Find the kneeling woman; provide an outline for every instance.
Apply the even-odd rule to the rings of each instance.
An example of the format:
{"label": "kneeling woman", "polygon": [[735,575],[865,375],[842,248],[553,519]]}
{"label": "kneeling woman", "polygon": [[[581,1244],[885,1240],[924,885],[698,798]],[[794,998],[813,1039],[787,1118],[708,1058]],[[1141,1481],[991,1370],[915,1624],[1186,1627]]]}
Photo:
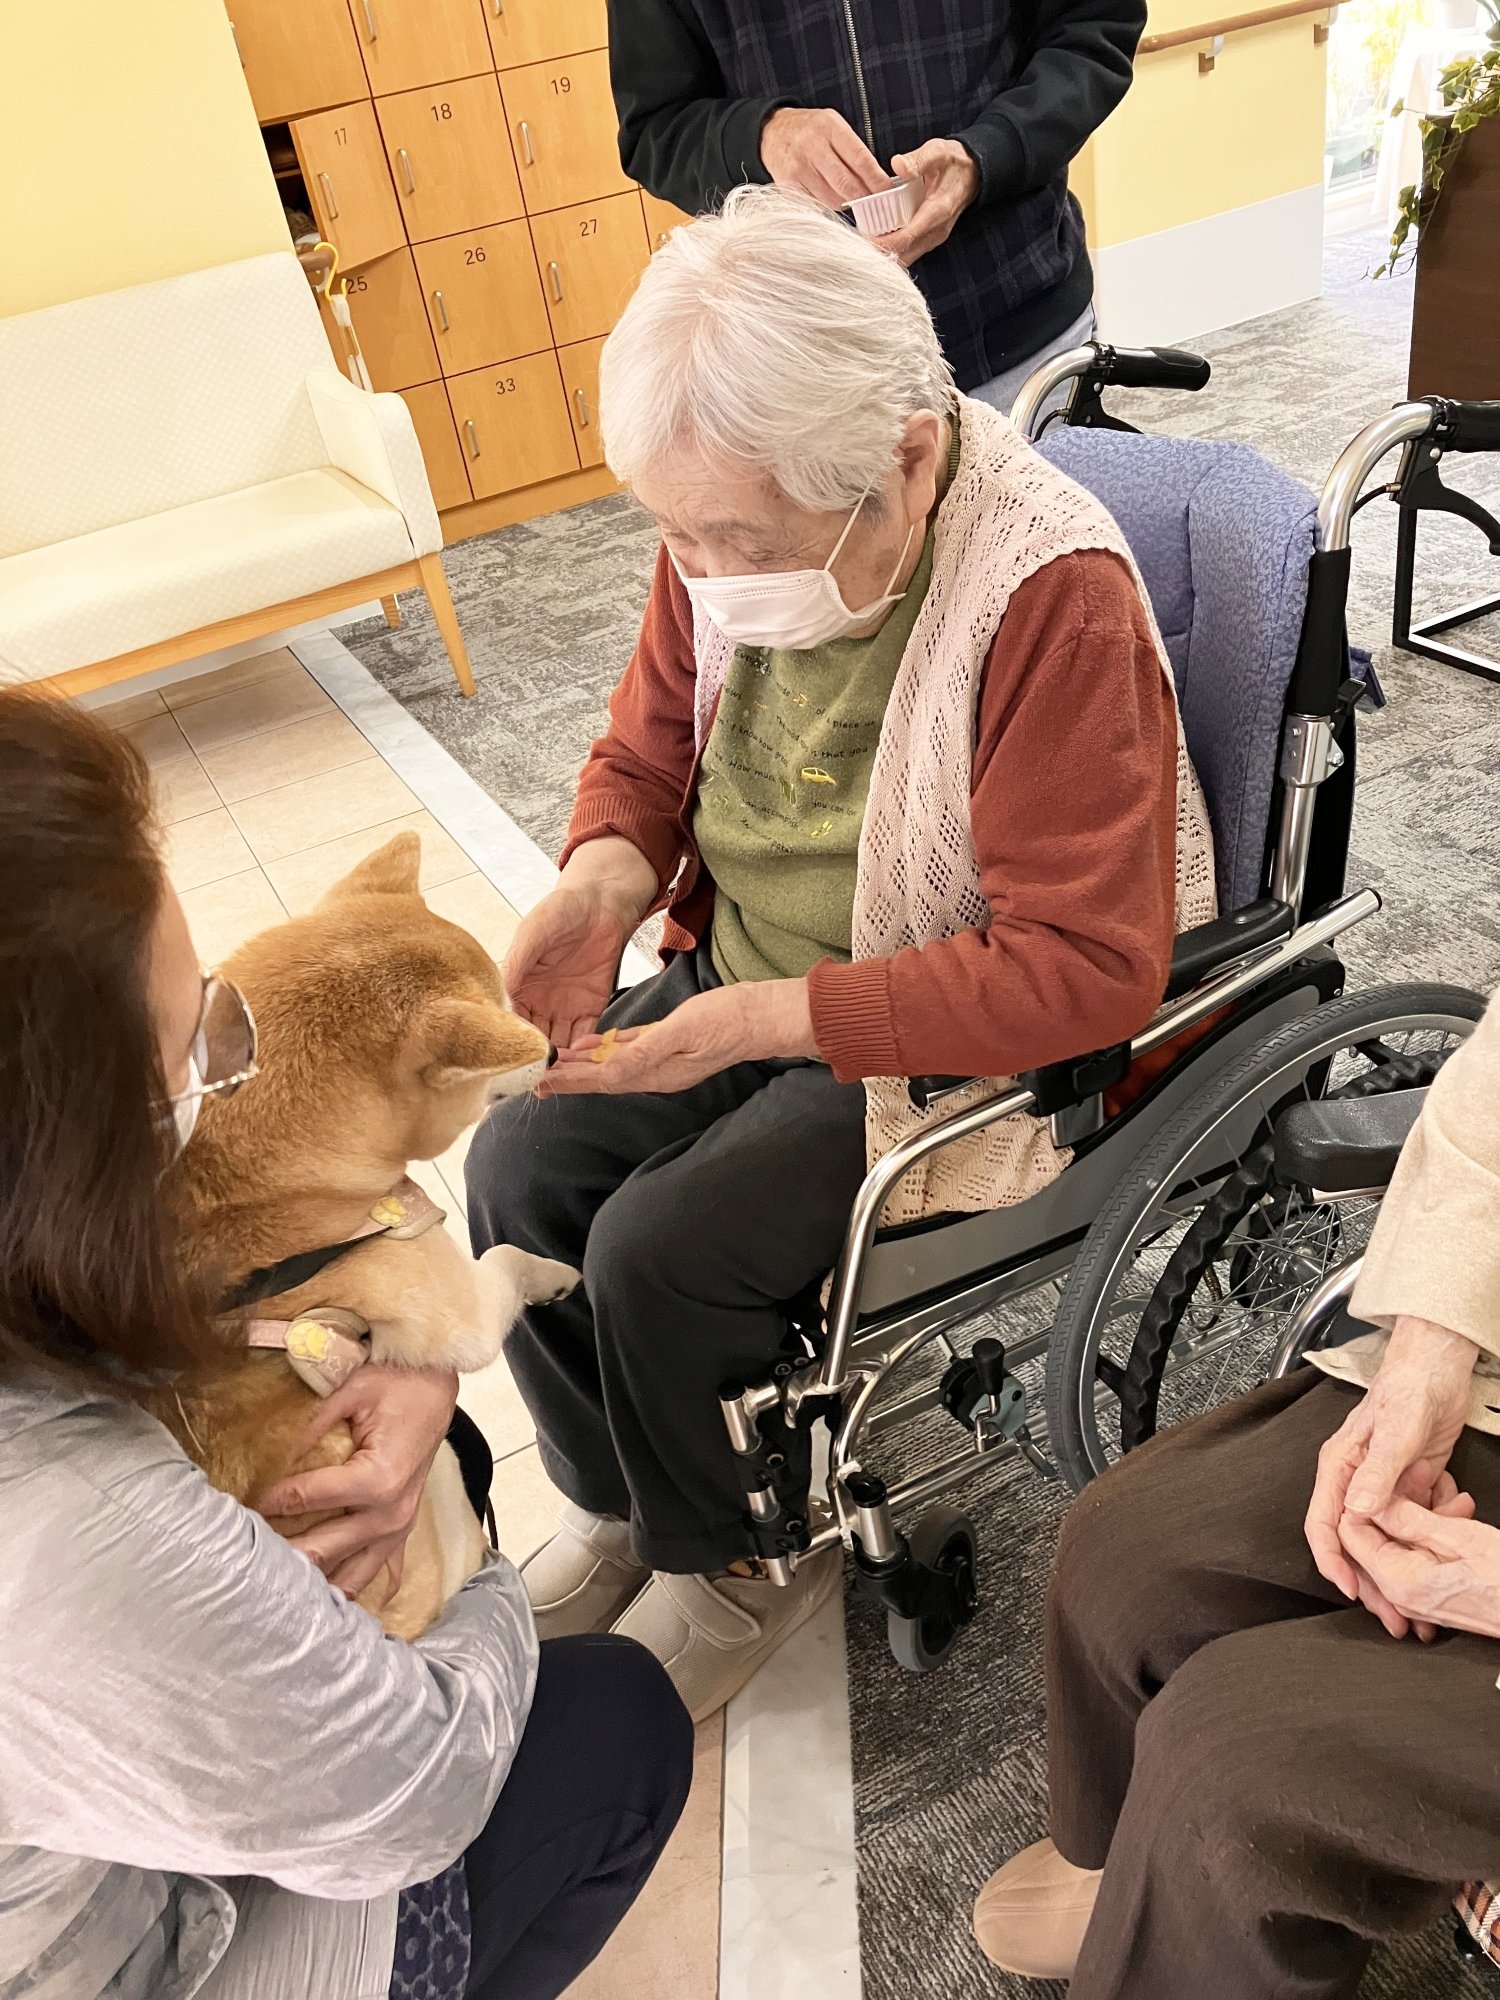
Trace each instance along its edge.
{"label": "kneeling woman", "polygon": [[[177,1281],[158,1183],[205,1094],[244,1079],[244,1058],[216,1067],[218,1037],[201,1033],[206,992],[182,912],[153,847],[147,774],[130,745],[76,709],[12,690],[0,693],[0,1575],[0,1990],[40,2000],[359,2000],[553,2000],[598,1951],[652,1869],[687,1795],[692,1743],[684,1710],[659,1666],[639,1647],[604,1638],[537,1645],[526,1597],[508,1564],[491,1560],[415,1646],[394,1640],[258,1517],[214,1489],[140,1403],[212,1362],[209,1326]],[[408,1457],[423,1398],[442,1412],[413,1483],[417,1492],[452,1408],[455,1379],[369,1368],[392,1392],[351,1463]]]}
{"label": "kneeling woman", "polygon": [[[552,1478],[569,1500],[561,1531],[524,1572],[541,1630],[628,1632],[663,1658],[696,1716],[719,1706],[836,1584],[838,1552],[802,1565],[786,1591],[757,1576],[716,1392],[726,1380],[764,1375],[784,1338],[779,1308],[829,1271],[866,1164],[918,1124],[901,1079],[926,1072],[998,1078],[1131,1036],[1161,1000],[1174,932],[1214,913],[1210,839],[1157,632],[1116,526],[1098,504],[1050,467],[990,407],[956,395],[923,300],[906,273],[830,215],[778,191],[743,189],[659,250],[603,353],[602,421],[610,463],[659,522],[663,541],[638,643],[581,779],[559,885],[520,926],[505,970],[514,1003],[560,1047],[547,1101],[497,1107],[471,1149],[467,1183],[475,1248],[502,1240],[583,1265],[586,1288],[521,1322],[508,1349]],[[897,1191],[888,1220],[1021,1201],[1061,1170],[1043,1123],[1017,1118],[941,1155]],[[647,912],[666,906],[666,970],[609,1005],[624,944]]]}

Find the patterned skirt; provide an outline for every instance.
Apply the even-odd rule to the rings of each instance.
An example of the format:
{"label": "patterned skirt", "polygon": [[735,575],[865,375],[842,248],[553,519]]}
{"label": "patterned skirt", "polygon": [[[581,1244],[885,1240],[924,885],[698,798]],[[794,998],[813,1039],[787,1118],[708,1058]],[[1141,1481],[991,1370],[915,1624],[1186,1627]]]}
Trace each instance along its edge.
{"label": "patterned skirt", "polygon": [[461,1858],[435,1878],[400,1891],[394,1962],[389,1992],[390,2000],[463,2000],[470,1966],[470,1919],[466,1876]]}

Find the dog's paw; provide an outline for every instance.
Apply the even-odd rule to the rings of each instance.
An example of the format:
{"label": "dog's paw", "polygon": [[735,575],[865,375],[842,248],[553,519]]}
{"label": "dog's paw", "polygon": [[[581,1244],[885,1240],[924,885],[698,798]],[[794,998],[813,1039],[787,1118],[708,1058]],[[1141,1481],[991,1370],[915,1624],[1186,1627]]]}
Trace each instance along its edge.
{"label": "dog's paw", "polygon": [[582,1273],[559,1261],[545,1259],[527,1254],[523,1278],[526,1299],[528,1304],[550,1304],[569,1296],[581,1282]]}

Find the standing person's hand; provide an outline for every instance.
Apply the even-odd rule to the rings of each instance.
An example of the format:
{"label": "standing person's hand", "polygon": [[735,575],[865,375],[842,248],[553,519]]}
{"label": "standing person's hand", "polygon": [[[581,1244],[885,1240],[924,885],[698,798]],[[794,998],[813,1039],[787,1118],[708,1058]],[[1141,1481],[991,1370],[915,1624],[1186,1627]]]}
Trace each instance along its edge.
{"label": "standing person's hand", "polygon": [[569,860],[555,888],[520,922],[501,970],[513,1007],[557,1048],[566,1047],[593,1030],[614,989],[623,950],[658,888],[654,869],[631,843],[615,835],[585,843]]}
{"label": "standing person's hand", "polygon": [[767,118],[760,135],[761,160],[776,185],[804,192],[831,208],[839,208],[852,199],[887,188],[891,178],[845,118],[835,110],[782,107]]}
{"label": "standing person's hand", "polygon": [[1471,1380],[1478,1351],[1472,1342],[1434,1323],[1405,1316],[1397,1319],[1375,1380],[1340,1428],[1320,1449],[1316,1480],[1305,1523],[1305,1534],[1319,1572],[1352,1599],[1359,1598],[1396,1637],[1404,1636],[1409,1622],[1383,1595],[1376,1580],[1361,1569],[1340,1528],[1346,1515],[1368,1518],[1381,1512],[1396,1496],[1428,1509],[1451,1501],[1454,1489],[1445,1469],[1470,1407]]}
{"label": "standing person's hand", "polygon": [[919,184],[922,190],[919,206],[905,227],[877,239],[879,247],[908,267],[948,238],[960,214],[977,199],[980,185],[979,170],[972,156],[960,142],[950,139],[936,139],[892,160],[892,173],[899,178]]}

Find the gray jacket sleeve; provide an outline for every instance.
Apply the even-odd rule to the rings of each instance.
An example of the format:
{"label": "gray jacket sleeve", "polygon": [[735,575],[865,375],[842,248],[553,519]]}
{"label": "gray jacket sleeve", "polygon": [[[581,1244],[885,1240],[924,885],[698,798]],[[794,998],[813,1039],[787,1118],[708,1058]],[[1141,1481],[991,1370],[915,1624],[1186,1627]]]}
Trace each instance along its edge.
{"label": "gray jacket sleeve", "polygon": [[[26,1621],[5,1638],[6,1717],[0,1774],[9,1837],[41,1848],[173,1872],[263,1876],[295,1891],[336,1899],[372,1897],[439,1872],[472,1840],[488,1816],[516,1750],[533,1692],[538,1647],[524,1590],[509,1564],[489,1562],[415,1646],[386,1638],[375,1620],[337,1594],[310,1562],[255,1515],[213,1489],[150,1419],[127,1414],[136,1449],[93,1458],[69,1450],[31,1480],[30,1505],[43,1510],[55,1559],[0,1587],[0,1613]],[[106,1421],[116,1443],[121,1411]]]}

